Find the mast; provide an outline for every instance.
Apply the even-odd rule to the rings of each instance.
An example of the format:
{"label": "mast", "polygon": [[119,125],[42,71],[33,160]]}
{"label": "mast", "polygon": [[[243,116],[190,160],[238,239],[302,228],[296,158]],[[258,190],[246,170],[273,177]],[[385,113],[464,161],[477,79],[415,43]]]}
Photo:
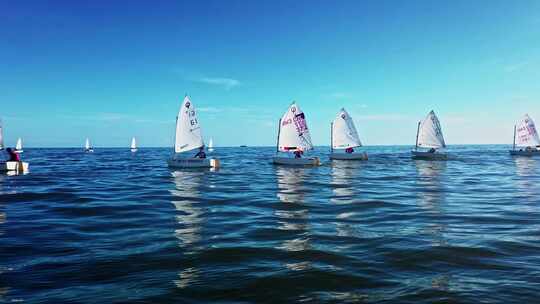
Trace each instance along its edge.
{"label": "mast", "polygon": [[281,123],[281,118],[279,119],[278,132],[277,138],[276,149],[276,153],[280,152],[279,151],[279,139],[280,135]]}
{"label": "mast", "polygon": [[415,150],[417,150],[418,146],[418,142],[419,132],[421,123],[419,120],[418,125],[417,131],[416,138]]}
{"label": "mast", "polygon": [[330,144],[331,149],[331,153],[333,153],[333,122],[331,122],[331,146]]}
{"label": "mast", "polygon": [[514,131],[513,146],[513,151],[515,151],[516,141],[516,124],[514,127]]}

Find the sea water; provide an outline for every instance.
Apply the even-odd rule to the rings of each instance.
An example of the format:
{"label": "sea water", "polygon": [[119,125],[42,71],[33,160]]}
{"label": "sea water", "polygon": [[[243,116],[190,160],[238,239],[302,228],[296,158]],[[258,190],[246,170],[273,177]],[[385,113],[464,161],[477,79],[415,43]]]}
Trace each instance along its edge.
{"label": "sea water", "polygon": [[220,158],[222,166],[219,170],[195,170],[173,171],[165,166],[171,149],[140,149],[135,154],[126,149],[98,149],[85,155],[81,149],[25,149],[23,156],[30,164],[30,174],[15,176],[0,175],[0,302],[53,303],[202,303],[212,302],[235,303],[337,302],[385,303],[535,303],[540,295],[540,158],[510,157],[507,146],[451,146],[452,159],[447,161],[411,160],[409,147],[366,147],[370,161],[328,161],[328,147],[317,147],[313,154],[321,157],[323,165],[315,168],[280,167],[271,164],[274,148],[218,148],[208,155]]}

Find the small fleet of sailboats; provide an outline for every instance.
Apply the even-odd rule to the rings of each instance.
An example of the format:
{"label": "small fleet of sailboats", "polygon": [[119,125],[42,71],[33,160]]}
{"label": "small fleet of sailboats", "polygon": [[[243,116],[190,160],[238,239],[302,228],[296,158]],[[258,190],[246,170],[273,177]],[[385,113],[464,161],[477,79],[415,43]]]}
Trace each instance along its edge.
{"label": "small fleet of sailboats", "polygon": [[[179,110],[176,122],[174,153],[167,161],[170,168],[216,168],[220,166],[220,161],[215,158],[207,158],[204,151],[205,146],[202,135],[201,128],[194,105],[190,98],[186,95]],[[304,156],[305,153],[314,149],[307,123],[305,114],[300,108],[297,103],[293,101],[279,121],[277,138],[276,153],[272,160],[275,165],[309,166],[318,166],[322,163],[317,156]],[[363,147],[358,132],[352,118],[343,107],[331,123],[331,152],[329,156],[330,160],[368,160],[368,153],[354,150]],[[445,151],[446,145],[439,119],[432,109],[423,121],[418,122],[415,148],[411,152],[413,159],[438,160],[448,160],[448,155]],[[540,137],[533,121],[526,113],[521,120],[514,127],[514,137],[512,150],[508,151],[514,156],[540,156]],[[0,171],[14,171],[23,172],[28,170],[28,163],[19,161],[0,162]],[[3,123],[0,119],[0,150],[4,149]],[[22,139],[18,137],[14,153],[23,153]],[[86,138],[84,152],[94,152],[90,139]],[[134,152],[138,150],[135,136],[131,138],[130,152]],[[208,152],[214,151],[213,139],[209,138]],[[12,159],[20,159],[13,155]]]}
{"label": "small fleet of sailboats", "polygon": [[437,150],[446,148],[446,144],[444,138],[439,120],[433,110],[428,114],[424,120],[418,123],[418,128],[417,132],[415,149],[412,152],[412,156],[417,159],[440,160],[448,159],[448,154]]}
{"label": "small fleet of sailboats", "polygon": [[[176,126],[174,151],[174,155],[167,161],[169,166],[173,168],[214,168],[219,167],[219,159],[207,158],[204,152],[204,143],[200,126],[195,109],[194,105],[190,98],[186,95],[181,106],[177,117]],[[197,154],[189,156],[186,153],[198,149],[199,151]]]}
{"label": "small fleet of sailboats", "polygon": [[362,144],[355,126],[353,120],[344,108],[342,108],[335,119],[331,124],[331,150],[330,159],[337,160],[368,160],[367,152],[360,153],[354,151],[354,148],[362,147]]}
{"label": "small fleet of sailboats", "polygon": [[313,146],[307,125],[305,115],[294,101],[279,121],[276,154],[273,159],[273,164],[285,165],[316,166],[320,165],[320,161],[318,157],[303,157],[304,152],[314,149]]}
{"label": "small fleet of sailboats", "polygon": [[[520,156],[527,156],[540,155],[540,138],[536,128],[533,120],[528,116],[530,115],[526,114],[524,116],[518,123],[514,128],[514,135],[513,148],[510,152],[511,155]],[[516,146],[520,147],[520,149],[516,151]]]}

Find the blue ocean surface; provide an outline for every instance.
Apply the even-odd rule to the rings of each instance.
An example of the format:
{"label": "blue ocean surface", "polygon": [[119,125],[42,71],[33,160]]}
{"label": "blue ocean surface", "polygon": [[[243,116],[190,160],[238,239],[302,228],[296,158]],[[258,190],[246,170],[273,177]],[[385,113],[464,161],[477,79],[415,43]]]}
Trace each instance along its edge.
{"label": "blue ocean surface", "polygon": [[364,162],[328,161],[328,147],[317,147],[313,154],[321,157],[324,165],[313,168],[278,167],[271,164],[274,148],[218,148],[210,155],[220,158],[222,166],[219,170],[170,170],[165,164],[171,148],[141,148],[136,154],[124,149],[96,148],[95,153],[84,154],[81,149],[26,149],[23,157],[30,162],[30,174],[16,176],[0,175],[0,302],[51,303],[263,303],[538,303],[540,292],[540,158],[510,157],[509,146],[491,146],[451,146],[452,159],[447,161],[411,160],[409,146],[367,147],[370,159]]}

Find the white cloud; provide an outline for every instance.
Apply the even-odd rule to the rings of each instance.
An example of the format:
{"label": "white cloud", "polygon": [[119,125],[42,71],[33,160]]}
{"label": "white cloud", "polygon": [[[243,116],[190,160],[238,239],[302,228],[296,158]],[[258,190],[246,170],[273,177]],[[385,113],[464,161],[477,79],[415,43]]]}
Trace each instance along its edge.
{"label": "white cloud", "polygon": [[522,62],[506,65],[504,68],[505,71],[510,73],[513,72],[521,70],[526,67],[529,63],[525,61]]}
{"label": "white cloud", "polygon": [[241,82],[238,80],[230,78],[222,78],[218,77],[214,78],[210,77],[202,77],[195,80],[198,82],[224,87],[227,91],[233,88],[241,85]]}
{"label": "white cloud", "polygon": [[328,95],[331,99],[339,99],[348,98],[349,96],[349,94],[342,92],[335,92]]}
{"label": "white cloud", "polygon": [[201,107],[197,109],[199,112],[214,113],[218,113],[223,111],[223,109],[215,107]]}
{"label": "white cloud", "polygon": [[411,117],[406,115],[394,113],[390,113],[388,114],[384,114],[362,115],[355,115],[354,118],[358,120],[367,121],[408,121],[414,119]]}

